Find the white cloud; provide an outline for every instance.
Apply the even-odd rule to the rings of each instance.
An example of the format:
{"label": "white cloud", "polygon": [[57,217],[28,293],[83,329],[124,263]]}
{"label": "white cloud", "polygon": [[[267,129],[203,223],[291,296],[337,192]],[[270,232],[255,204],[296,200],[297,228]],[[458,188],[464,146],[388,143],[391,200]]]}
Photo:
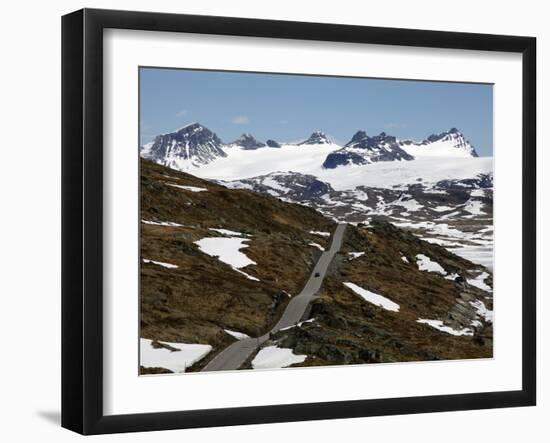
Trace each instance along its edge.
{"label": "white cloud", "polygon": [[176,113],[176,117],[182,117],[186,115],[187,115],[188,111],[186,110],[180,110],[180,111]]}
{"label": "white cloud", "polygon": [[237,124],[248,124],[249,122],[249,118],[246,116],[236,116],[231,119],[232,123]]}

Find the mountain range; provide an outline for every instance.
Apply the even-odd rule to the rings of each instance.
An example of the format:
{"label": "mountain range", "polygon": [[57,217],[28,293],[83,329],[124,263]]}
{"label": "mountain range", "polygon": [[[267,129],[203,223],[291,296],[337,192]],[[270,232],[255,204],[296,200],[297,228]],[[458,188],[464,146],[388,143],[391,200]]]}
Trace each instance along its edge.
{"label": "mountain range", "polygon": [[492,264],[493,161],[491,157],[479,157],[474,147],[457,128],[446,131],[430,135],[422,141],[402,140],[383,132],[377,135],[369,135],[360,129],[342,146],[320,131],[315,131],[303,142],[285,143],[273,140],[259,141],[251,134],[245,134],[231,142],[223,142],[213,131],[198,123],[193,123],[168,134],[160,135],[141,148],[141,156],[158,164],[220,184],[228,188],[251,190],[310,207],[335,220],[350,223],[368,223],[374,219],[382,219],[409,230],[427,240],[439,244],[456,253],[490,268]]}
{"label": "mountain range", "polygon": [[251,134],[245,133],[232,142],[225,143],[212,131],[199,123],[192,123],[170,133],[159,135],[151,142],[141,147],[141,157],[178,170],[188,170],[201,167],[227,155],[227,151],[233,149],[251,150],[279,148],[289,146],[309,148],[324,147],[333,147],[322,163],[323,168],[332,169],[347,165],[360,165],[390,161],[410,161],[424,156],[478,157],[475,149],[456,128],[439,134],[433,134],[421,141],[401,140],[384,132],[370,137],[364,130],[358,130],[344,146],[340,146],[332,141],[327,135],[320,131],[313,132],[310,137],[298,143],[282,143],[271,139],[264,142],[259,141]]}

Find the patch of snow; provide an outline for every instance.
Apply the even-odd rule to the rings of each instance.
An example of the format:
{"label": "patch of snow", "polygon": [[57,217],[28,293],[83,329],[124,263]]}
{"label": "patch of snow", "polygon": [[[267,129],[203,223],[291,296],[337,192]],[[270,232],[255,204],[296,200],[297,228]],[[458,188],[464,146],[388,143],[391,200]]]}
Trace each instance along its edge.
{"label": "patch of snow", "polygon": [[405,200],[406,196],[402,195],[398,199],[387,205],[390,206],[399,206],[405,208],[406,211],[410,211],[414,212],[419,210],[423,208],[423,205],[419,204],[415,199],[411,198]]}
{"label": "patch of snow", "polygon": [[284,348],[280,348],[276,346],[268,346],[261,349],[252,361],[251,365],[255,369],[265,369],[282,368],[287,367],[293,364],[305,362],[307,355],[297,355],[292,352],[292,349]]}
{"label": "patch of snow", "polygon": [[365,254],[365,252],[349,252],[348,255],[350,256],[349,260],[352,260],[361,256]]}
{"label": "patch of snow", "polygon": [[240,181],[222,181],[220,182],[224,184],[222,185],[230,189],[237,189],[254,190],[254,188],[251,184]]}
{"label": "patch of snow", "polygon": [[408,261],[407,257],[403,256],[401,256],[401,260],[405,262],[405,263],[409,263],[409,259]]}
{"label": "patch of snow", "polygon": [[280,191],[284,193],[287,193],[291,191],[291,189],[283,186],[272,177],[268,176],[262,180],[262,184],[273,189]]}
{"label": "patch of snow", "polygon": [[344,282],[344,285],[360,296],[365,300],[382,308],[391,311],[398,312],[400,308],[398,304],[383,296],[375,293],[349,282]]}
{"label": "patch of snow", "polygon": [[310,234],[313,234],[325,237],[330,237],[330,232],[316,231],[309,231]]}
{"label": "patch of snow", "polygon": [[458,330],[452,328],[443,324],[442,320],[418,319],[417,322],[420,323],[427,324],[432,327],[440,331],[456,336],[469,336],[473,335],[473,331],[469,328],[465,328]]}
{"label": "patch of snow", "polygon": [[259,279],[253,276],[252,276],[241,270],[233,267],[234,270],[239,273],[245,276],[247,279],[255,281],[260,281]]}
{"label": "patch of snow", "polygon": [[249,241],[248,239],[237,238],[233,237],[204,237],[206,238],[193,242],[198,245],[201,251],[211,256],[216,257],[221,261],[235,268],[242,268],[251,265],[255,265],[256,263],[248,258],[244,253],[239,251],[249,246],[243,243]]}
{"label": "patch of snow", "polygon": [[492,288],[483,281],[490,275],[486,272],[483,272],[473,279],[467,279],[467,283],[480,289],[484,291],[491,292],[492,292]]}
{"label": "patch of snow", "polygon": [[288,330],[295,327],[300,327],[304,324],[311,323],[315,321],[315,319],[313,318],[311,319],[305,320],[297,323],[294,325],[283,328],[282,328],[278,331],[283,331]]}
{"label": "patch of snow", "polygon": [[471,326],[476,327],[481,327],[482,325],[482,323],[478,320],[472,320],[471,322]]}
{"label": "patch of snow", "polygon": [[241,332],[224,329],[225,332],[231,336],[237,339],[237,340],[241,340],[245,339],[250,338],[250,336],[246,334]]}
{"label": "patch of snow", "polygon": [[355,199],[363,201],[367,201],[368,199],[368,194],[362,190],[356,189],[353,191],[355,195]]}
{"label": "patch of snow", "polygon": [[323,194],[320,198],[328,205],[334,206],[337,207],[346,206],[346,203],[342,202],[338,200],[331,200],[330,195],[328,194]]}
{"label": "patch of snow", "polygon": [[447,275],[447,273],[441,265],[435,261],[433,261],[427,256],[423,254],[417,254],[416,256],[418,269],[421,271],[434,272],[439,273],[443,275]]}
{"label": "patch of snow", "polygon": [[194,364],[206,356],[212,349],[211,345],[178,343],[158,342],[179,350],[175,352],[165,348],[154,348],[152,345],[153,341],[145,338],[140,338],[140,365],[146,367],[158,367],[165,368],[176,373],[181,373]]}
{"label": "patch of snow", "polygon": [[483,302],[479,300],[474,300],[476,301],[471,301],[470,304],[476,309],[476,313],[486,321],[492,323],[493,321],[493,311],[488,309]]}
{"label": "patch of snow", "polygon": [[442,238],[421,237],[421,239],[430,243],[435,244],[436,244],[447,247],[460,247],[461,243]]}
{"label": "patch of snow", "polygon": [[229,265],[237,272],[243,275],[247,278],[254,281],[260,281],[259,279],[246,273],[240,269],[249,265],[255,265],[256,263],[248,258],[245,254],[240,251],[240,250],[249,246],[243,243],[250,240],[237,237],[204,237],[206,238],[193,242],[198,245],[201,251],[211,256],[216,257],[221,261]]}
{"label": "patch of snow", "polygon": [[430,209],[434,210],[432,211],[440,212],[444,212],[449,211],[454,209],[453,207],[447,206],[441,205],[443,206],[438,206]]}
{"label": "patch of snow", "polygon": [[324,248],[320,245],[316,243],[312,242],[311,243],[310,241],[309,246],[311,246],[315,247],[322,251],[325,251],[325,248]]}
{"label": "patch of snow", "polygon": [[464,205],[464,210],[468,212],[473,215],[487,215],[482,210],[483,206],[482,202],[478,200],[474,200],[470,199]]}
{"label": "patch of snow", "polygon": [[369,212],[372,210],[369,207],[361,203],[352,203],[351,205],[353,208],[363,212]]}
{"label": "patch of snow", "polygon": [[485,195],[485,190],[483,189],[475,189],[471,191],[470,194],[471,197],[484,197]]}
{"label": "patch of snow", "polygon": [[163,226],[172,227],[184,227],[184,225],[178,223],[172,222],[158,222],[146,220],[144,220],[142,218],[141,223],[151,225]]}
{"label": "patch of snow", "polygon": [[151,148],[154,146],[154,141],[149,142],[141,146],[140,153],[140,155],[144,158],[148,158],[151,156],[152,152]]}
{"label": "patch of snow", "polygon": [[148,259],[143,259],[141,260],[145,263],[149,263],[153,264],[167,268],[171,269],[178,268],[178,265],[157,261]]}
{"label": "patch of snow", "polygon": [[460,212],[458,211],[453,211],[453,212],[446,214],[438,218],[437,220],[444,221],[442,220],[447,220],[453,217],[460,215]]}
{"label": "patch of snow", "polygon": [[191,186],[180,185],[171,183],[167,183],[167,185],[173,187],[189,191],[194,192],[203,192],[209,190],[206,188]]}

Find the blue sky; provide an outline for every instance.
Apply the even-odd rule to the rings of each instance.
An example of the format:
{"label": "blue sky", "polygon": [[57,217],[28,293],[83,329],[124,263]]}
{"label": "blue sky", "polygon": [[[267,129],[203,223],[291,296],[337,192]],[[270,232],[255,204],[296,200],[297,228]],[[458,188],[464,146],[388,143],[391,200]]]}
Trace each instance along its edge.
{"label": "blue sky", "polygon": [[455,127],[462,131],[481,156],[492,156],[493,94],[492,85],[459,83],[287,75],[184,70],[178,69],[141,68],[140,77],[140,132],[141,143],[149,142],[158,134],[166,133],[192,122],[200,122],[216,133],[225,142],[231,142],[245,132],[252,133],[260,142],[269,139],[285,142],[304,140],[315,130],[321,130],[341,144],[348,142],[354,133],[362,128],[371,136],[383,132],[402,138],[421,140],[433,133],[439,133]]}

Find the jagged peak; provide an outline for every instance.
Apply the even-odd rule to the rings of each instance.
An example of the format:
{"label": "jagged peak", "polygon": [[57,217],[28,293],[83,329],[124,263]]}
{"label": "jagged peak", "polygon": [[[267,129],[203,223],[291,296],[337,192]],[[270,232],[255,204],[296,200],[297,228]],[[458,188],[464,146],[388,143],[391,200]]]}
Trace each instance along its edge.
{"label": "jagged peak", "polygon": [[464,137],[461,131],[459,131],[456,127],[452,127],[450,130],[442,132],[438,134],[435,133],[430,135],[426,140],[431,142],[443,139],[448,136],[454,136],[455,138]]}
{"label": "jagged peak", "polygon": [[345,145],[346,147],[355,145],[360,144],[365,144],[369,146],[380,143],[385,142],[393,143],[396,142],[396,137],[389,135],[383,131],[378,135],[372,136],[368,136],[364,130],[360,130],[355,133],[350,141]]}
{"label": "jagged peak", "polygon": [[255,149],[267,146],[266,144],[257,140],[252,134],[248,133],[244,133],[231,144],[235,145],[240,146],[246,149]]}
{"label": "jagged peak", "polygon": [[355,143],[368,137],[367,133],[363,130],[358,130],[353,136],[349,143],[347,144],[354,143]]}
{"label": "jagged peak", "polygon": [[255,137],[250,133],[244,133],[236,140],[234,141],[236,142],[244,140],[250,140],[257,141]]}
{"label": "jagged peak", "polygon": [[468,141],[460,130],[455,127],[453,127],[447,131],[432,134],[425,139],[419,142],[408,140],[403,140],[399,142],[405,149],[417,156],[429,155],[434,156],[438,155],[445,156],[465,156],[478,157],[475,147]]}
{"label": "jagged peak", "polygon": [[297,144],[301,145],[320,144],[331,144],[332,142],[326,134],[321,131],[314,131],[310,136],[309,138]]}

